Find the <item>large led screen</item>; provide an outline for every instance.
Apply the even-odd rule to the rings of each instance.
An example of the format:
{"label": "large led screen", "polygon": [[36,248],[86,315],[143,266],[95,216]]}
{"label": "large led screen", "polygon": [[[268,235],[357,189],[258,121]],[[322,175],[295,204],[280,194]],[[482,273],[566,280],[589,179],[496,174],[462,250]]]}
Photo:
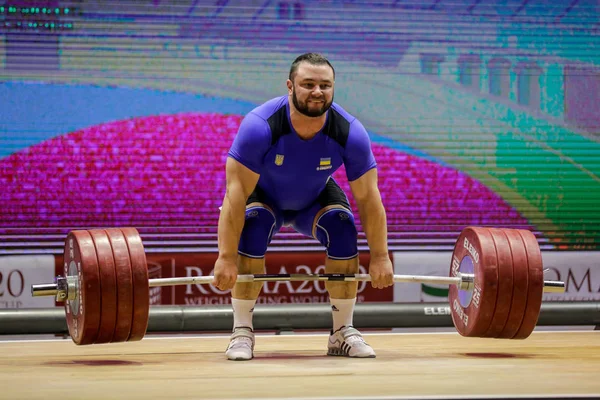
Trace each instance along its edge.
{"label": "large led screen", "polygon": [[[58,238],[70,229],[113,226],[134,226],[155,242],[215,250],[217,221],[225,187],[224,165],[228,149],[245,114],[266,100],[285,94],[290,64],[297,55],[308,51],[326,54],[336,69],[335,101],[360,120],[370,133],[379,172],[380,189],[387,212],[390,249],[451,248],[461,229],[468,225],[524,228],[534,231],[543,247],[562,249],[598,248],[600,215],[600,72],[599,2],[588,0],[570,2],[445,0],[429,1],[85,1],[21,1],[0,1],[0,234],[7,237]],[[280,248],[310,249],[319,244],[284,227],[272,244]],[[333,175],[350,194],[343,167]],[[361,247],[367,243],[361,231]]]}

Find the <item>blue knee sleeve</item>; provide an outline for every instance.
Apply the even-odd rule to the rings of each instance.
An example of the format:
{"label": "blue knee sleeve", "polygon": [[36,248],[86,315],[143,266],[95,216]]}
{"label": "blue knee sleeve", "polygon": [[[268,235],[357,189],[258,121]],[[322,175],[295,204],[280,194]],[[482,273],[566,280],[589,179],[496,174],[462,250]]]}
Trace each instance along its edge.
{"label": "blue knee sleeve", "polygon": [[327,254],[329,258],[336,259],[349,259],[358,256],[357,243],[357,231],[354,218],[351,212],[341,208],[336,208],[327,211],[319,217],[316,223],[316,234],[317,238],[327,249]]}
{"label": "blue knee sleeve", "polygon": [[245,256],[253,258],[262,258],[266,254],[267,248],[276,229],[276,219],[273,213],[269,210],[263,207],[258,206],[246,209],[244,226],[241,235],[238,249],[238,253]]}

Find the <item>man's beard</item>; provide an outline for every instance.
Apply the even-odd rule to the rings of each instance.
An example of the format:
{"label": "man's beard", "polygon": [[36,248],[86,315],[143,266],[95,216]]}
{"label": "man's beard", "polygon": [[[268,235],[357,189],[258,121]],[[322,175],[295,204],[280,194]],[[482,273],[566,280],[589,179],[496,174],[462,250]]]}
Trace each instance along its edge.
{"label": "man's beard", "polygon": [[330,103],[324,103],[322,107],[318,109],[314,110],[310,110],[307,102],[300,104],[296,96],[296,92],[294,88],[292,95],[293,104],[298,111],[302,114],[309,117],[318,117],[324,114],[331,106],[333,102],[333,95]]}

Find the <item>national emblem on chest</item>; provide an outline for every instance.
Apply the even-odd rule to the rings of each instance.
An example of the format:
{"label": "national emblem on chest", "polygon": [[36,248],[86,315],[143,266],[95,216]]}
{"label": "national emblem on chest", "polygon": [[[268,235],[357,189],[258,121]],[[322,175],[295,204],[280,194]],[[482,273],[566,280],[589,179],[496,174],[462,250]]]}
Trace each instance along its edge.
{"label": "national emblem on chest", "polygon": [[318,176],[327,176],[334,172],[342,163],[342,155],[337,147],[331,145],[330,141],[325,138],[319,138],[320,140],[309,143],[295,143],[291,140],[281,140],[269,150],[264,160],[264,167],[270,174],[289,177],[299,175]]}

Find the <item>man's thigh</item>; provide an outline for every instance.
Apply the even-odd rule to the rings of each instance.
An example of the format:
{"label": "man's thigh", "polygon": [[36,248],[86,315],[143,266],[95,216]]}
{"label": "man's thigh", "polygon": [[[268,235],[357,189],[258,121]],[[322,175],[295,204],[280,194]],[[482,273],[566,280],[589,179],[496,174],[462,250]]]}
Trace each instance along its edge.
{"label": "man's thigh", "polygon": [[308,207],[297,214],[294,219],[292,226],[295,230],[307,236],[315,238],[315,224],[317,220],[322,214],[330,209],[343,207],[351,213],[351,208],[347,196],[338,184],[331,178],[324,189],[316,200]]}

